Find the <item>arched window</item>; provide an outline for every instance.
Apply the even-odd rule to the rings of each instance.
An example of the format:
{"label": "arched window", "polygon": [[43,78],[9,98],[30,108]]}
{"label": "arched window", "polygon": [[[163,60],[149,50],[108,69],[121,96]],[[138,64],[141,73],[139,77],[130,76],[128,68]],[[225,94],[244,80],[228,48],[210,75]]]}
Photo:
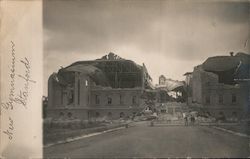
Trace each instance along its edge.
{"label": "arched window", "polygon": [[223,104],[223,95],[221,93],[219,96],[219,104]]}
{"label": "arched window", "polygon": [[123,118],[125,116],[124,112],[121,112],[120,114],[120,118]]}
{"label": "arched window", "polygon": [[107,98],[107,103],[110,104],[112,104],[112,98],[110,97]]}
{"label": "arched window", "polygon": [[95,95],[95,104],[100,104],[100,100],[99,95]]}
{"label": "arched window", "polygon": [[70,112],[69,111],[67,115],[69,119],[70,118],[72,117],[72,113]]}
{"label": "arched window", "polygon": [[210,104],[210,95],[208,95],[210,94],[206,95],[205,100],[206,104]]}
{"label": "arched window", "polygon": [[119,96],[120,100],[120,104],[123,104],[122,95],[120,94]]}
{"label": "arched window", "polygon": [[98,112],[96,112],[95,116],[97,119],[100,115],[100,113]]}

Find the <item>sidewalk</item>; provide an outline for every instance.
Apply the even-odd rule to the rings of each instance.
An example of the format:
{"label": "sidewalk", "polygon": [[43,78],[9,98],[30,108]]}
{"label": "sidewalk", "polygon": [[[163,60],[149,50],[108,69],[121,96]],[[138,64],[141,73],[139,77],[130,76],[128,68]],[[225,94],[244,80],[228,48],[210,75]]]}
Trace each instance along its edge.
{"label": "sidewalk", "polygon": [[44,135],[44,147],[49,147],[58,144],[60,144],[75,141],[80,139],[97,135],[108,132],[119,130],[127,127],[129,123],[120,123],[122,124],[117,124],[104,126],[92,128],[84,129],[69,130],[65,130],[58,132],[47,134]]}
{"label": "sidewalk", "polygon": [[[238,123],[226,123],[210,122],[200,122],[196,121],[193,125],[190,121],[187,126],[228,126],[226,127],[235,126],[240,126],[240,124]],[[185,124],[184,120],[176,120],[172,121],[160,120],[155,120],[154,122],[153,120],[153,125],[160,126],[184,126]]]}
{"label": "sidewalk", "polygon": [[250,140],[250,126],[246,125],[242,125],[238,124],[239,125],[221,125],[213,126],[213,128],[226,132],[236,135],[249,138]]}

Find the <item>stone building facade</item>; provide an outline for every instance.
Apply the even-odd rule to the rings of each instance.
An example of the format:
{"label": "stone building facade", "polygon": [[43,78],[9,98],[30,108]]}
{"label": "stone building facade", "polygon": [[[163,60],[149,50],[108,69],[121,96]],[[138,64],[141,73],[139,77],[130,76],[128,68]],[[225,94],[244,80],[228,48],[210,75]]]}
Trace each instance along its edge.
{"label": "stone building facade", "polygon": [[104,56],[100,59],[89,61],[82,61],[76,62],[65,68],[60,69],[58,73],[54,73],[49,77],[48,84],[48,101],[47,116],[53,118],[72,118],[72,117],[83,120],[110,119],[126,118],[144,109],[145,105],[143,97],[141,98],[146,89],[151,89],[151,79],[144,64],[141,66],[130,60],[126,60],[112,53]]}
{"label": "stone building facade", "polygon": [[250,77],[250,66],[249,68],[250,60],[250,55],[242,53],[239,53],[234,56],[219,56],[208,58],[204,63],[200,65],[195,67],[191,77],[191,81],[190,85],[192,89],[192,94],[191,98],[192,100],[191,104],[196,105],[200,110],[212,115],[216,117],[223,116],[226,118],[240,118],[245,116],[248,112],[249,103],[247,102],[249,95],[249,83],[248,85],[244,83],[245,85],[237,81],[237,79],[248,78]]}

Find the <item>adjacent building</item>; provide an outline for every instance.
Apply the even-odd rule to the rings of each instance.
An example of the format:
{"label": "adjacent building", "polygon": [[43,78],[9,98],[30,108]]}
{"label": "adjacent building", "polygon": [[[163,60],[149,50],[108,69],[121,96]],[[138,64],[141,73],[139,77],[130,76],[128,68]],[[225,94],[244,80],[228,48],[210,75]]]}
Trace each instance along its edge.
{"label": "adjacent building", "polygon": [[187,82],[187,88],[191,89],[188,94],[189,104],[195,106],[200,110],[217,117],[221,116],[227,118],[239,118],[243,117],[249,113],[249,103],[250,99],[249,94],[250,86],[248,81],[250,77],[250,55],[245,53],[238,53],[234,56],[232,52],[229,56],[220,56],[210,57],[202,64],[195,67],[192,73],[185,73]]}
{"label": "adjacent building", "polygon": [[151,78],[147,71],[145,64],[141,66],[132,61],[121,58],[113,53],[110,53],[97,60],[87,61],[79,61],[74,63],[67,67],[59,69],[58,73],[54,73],[49,77],[48,84],[48,99],[47,116],[54,118],[69,118],[74,117],[83,120],[88,120],[102,118],[110,119],[125,118],[145,109],[145,99],[142,98],[143,94],[148,90],[152,89]]}

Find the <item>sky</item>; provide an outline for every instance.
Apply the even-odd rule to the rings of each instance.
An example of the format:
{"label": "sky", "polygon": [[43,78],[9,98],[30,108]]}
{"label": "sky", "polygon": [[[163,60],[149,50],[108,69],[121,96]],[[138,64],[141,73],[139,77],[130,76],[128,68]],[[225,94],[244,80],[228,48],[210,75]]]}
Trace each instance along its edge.
{"label": "sky", "polygon": [[229,52],[244,52],[249,53],[250,47],[248,38],[250,34],[250,3],[245,1],[186,1],[156,0],[74,0],[67,1],[57,0],[46,0],[43,4],[44,72],[44,95],[47,95],[47,82],[48,78],[53,72],[57,72],[60,67],[65,67],[76,61],[93,60],[112,52],[123,58],[135,61],[139,65],[145,64],[149,73],[153,79],[153,83],[157,85],[159,76],[163,75],[167,78],[178,80],[185,80],[184,73],[193,71],[193,67],[203,63],[208,57],[222,55],[229,55]]}

